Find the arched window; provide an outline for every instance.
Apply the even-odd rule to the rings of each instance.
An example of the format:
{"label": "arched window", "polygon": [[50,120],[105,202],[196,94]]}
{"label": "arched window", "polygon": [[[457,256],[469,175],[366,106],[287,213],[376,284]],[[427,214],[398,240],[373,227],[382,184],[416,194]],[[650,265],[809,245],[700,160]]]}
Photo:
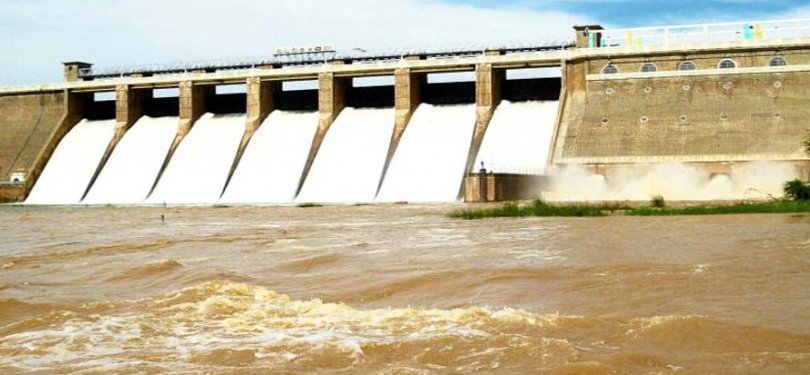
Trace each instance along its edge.
{"label": "arched window", "polygon": [[684,71],[691,70],[696,70],[696,66],[694,62],[690,61],[682,61],[678,66],[678,70]]}
{"label": "arched window", "polygon": [[784,58],[777,56],[771,59],[768,66],[772,67],[787,66],[787,62]]}
{"label": "arched window", "polygon": [[737,67],[737,63],[733,60],[729,59],[724,59],[720,61],[718,65],[718,69],[733,69]]}
{"label": "arched window", "polygon": [[608,64],[602,69],[602,73],[605,74],[616,74],[619,72],[617,67],[616,66],[612,64]]}
{"label": "arched window", "polygon": [[640,70],[641,72],[646,73],[651,72],[655,72],[657,71],[657,67],[654,64],[650,63],[645,63],[641,66]]}

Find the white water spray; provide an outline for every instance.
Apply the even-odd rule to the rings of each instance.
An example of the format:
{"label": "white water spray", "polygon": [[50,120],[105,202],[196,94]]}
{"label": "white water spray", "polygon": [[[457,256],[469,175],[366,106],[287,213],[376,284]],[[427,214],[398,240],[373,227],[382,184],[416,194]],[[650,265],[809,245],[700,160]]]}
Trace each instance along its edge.
{"label": "white water spray", "polygon": [[313,138],[318,127],[318,112],[299,112],[273,111],[252,137],[247,147],[221,202],[234,203],[288,203],[294,200],[303,169],[309,154]]}
{"label": "white water spray", "polygon": [[244,132],[246,118],[245,114],[233,115],[215,115],[208,113],[198,120],[179,145],[152,195],[146,201],[153,204],[212,204],[217,202],[221,195]]}
{"label": "white water spray", "polygon": [[164,162],[173,141],[177,133],[179,119],[175,117],[164,117],[158,118],[142,117],[124,136],[116,146],[108,161],[82,204],[134,204],[142,202],[147,197]]}
{"label": "white water spray", "polygon": [[763,199],[783,196],[782,186],[784,182],[798,177],[794,167],[782,163],[762,162],[754,162],[734,168],[730,174],[722,174],[712,175],[704,170],[681,163],[672,163],[618,168],[610,177],[593,174],[580,166],[566,166],[559,168],[551,174],[549,186],[541,193],[544,200],[552,201],[643,201],[659,194],[668,200],[683,201]]}
{"label": "white water spray", "polygon": [[488,127],[473,168],[480,168],[482,161],[487,170],[497,173],[544,174],[555,125],[558,107],[558,101],[545,101],[513,102],[503,101],[497,108]]}
{"label": "white water spray", "polygon": [[395,120],[393,108],[375,109],[365,108],[361,109],[345,108],[329,129],[297,200],[301,202],[339,202],[343,203],[362,202],[373,202],[387,154]]}
{"label": "white water spray", "polygon": [[83,120],[71,129],[60,142],[26,201],[29,204],[78,204],[84,195],[93,176],[114,134],[116,124],[115,120],[92,121]]}
{"label": "white water spray", "polygon": [[475,105],[436,106],[422,103],[415,112],[402,137],[385,177],[377,200],[381,202],[407,201],[412,202],[451,202],[457,200],[465,172],[466,164],[475,123]]}

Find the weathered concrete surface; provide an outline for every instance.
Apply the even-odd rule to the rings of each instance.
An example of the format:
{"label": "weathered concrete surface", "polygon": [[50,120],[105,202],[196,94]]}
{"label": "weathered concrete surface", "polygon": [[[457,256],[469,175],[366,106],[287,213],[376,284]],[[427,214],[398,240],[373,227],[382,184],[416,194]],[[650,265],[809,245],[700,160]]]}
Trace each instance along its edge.
{"label": "weathered concrete surface", "polygon": [[0,140],[0,181],[9,181],[11,173],[20,172],[28,174],[35,162],[38,155],[47,143],[51,134],[60,123],[65,111],[65,106],[64,102],[65,94],[61,93],[38,94],[11,96],[0,96]]}
{"label": "weathered concrete surface", "polygon": [[476,122],[467,160],[466,168],[466,172],[472,172],[476,158],[485,134],[496,108],[500,103],[502,99],[502,86],[505,79],[505,70],[495,69],[491,64],[481,64],[476,67]]}
{"label": "weathered concrete surface", "polygon": [[469,174],[465,177],[464,184],[464,201],[468,203],[478,203],[508,201],[531,199],[536,198],[546,180],[544,176],[507,174]]}
{"label": "weathered concrete surface", "polygon": [[[565,77],[566,90],[554,148],[553,163],[599,164],[610,163],[699,162],[807,160],[801,146],[810,125],[810,72],[792,71],[768,67],[768,63],[775,54],[749,51],[735,54],[678,55],[644,58],[579,60],[567,63]],[[733,58],[741,69],[723,70],[712,68],[723,58]],[[677,63],[687,59],[694,62],[703,70],[688,72],[677,71]],[[610,61],[625,75],[601,75],[601,68]],[[659,70],[653,74],[629,73],[638,71],[642,63],[654,63]],[[781,51],[779,55],[791,60],[810,57],[796,51]]]}
{"label": "weathered concrete surface", "polygon": [[0,203],[14,203],[23,201],[25,196],[25,186],[21,184],[20,185],[12,184],[2,184],[0,187]]}
{"label": "weathered concrete surface", "polygon": [[319,105],[319,125],[313,140],[310,152],[306,163],[298,186],[297,193],[301,190],[316,157],[320,147],[328,131],[332,124],[346,105],[347,90],[351,87],[351,79],[335,77],[334,73],[323,73],[319,75],[319,93],[318,97]]}

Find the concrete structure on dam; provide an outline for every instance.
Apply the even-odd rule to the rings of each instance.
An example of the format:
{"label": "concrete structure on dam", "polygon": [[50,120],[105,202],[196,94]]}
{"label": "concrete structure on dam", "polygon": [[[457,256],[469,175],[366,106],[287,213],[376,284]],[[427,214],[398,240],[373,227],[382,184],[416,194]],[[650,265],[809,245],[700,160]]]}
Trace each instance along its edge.
{"label": "concrete structure on dam", "polygon": [[[203,113],[246,113],[246,129],[231,169],[231,176],[254,133],[273,110],[318,110],[319,122],[299,184],[300,191],[330,127],[345,107],[393,106],[396,118],[384,170],[388,168],[418,104],[475,103],[476,121],[467,161],[467,173],[474,174],[476,156],[491,119],[502,100],[559,100],[559,109],[549,149],[548,165],[581,165],[595,173],[610,176],[616,168],[668,162],[686,163],[717,173],[726,173],[744,163],[763,161],[791,164],[799,176],[810,176],[810,163],[802,145],[810,124],[810,21],[804,20],[779,21],[616,30],[604,30],[598,25],[575,27],[576,38],[573,42],[348,54],[321,50],[254,60],[163,65],[101,70],[81,61],[64,63],[65,82],[38,86],[0,88],[0,202],[18,202],[26,199],[61,139],[82,119],[116,119],[116,132],[96,172],[96,177],[127,130],[142,116],[173,115],[179,117],[178,132],[162,169]],[[472,201],[516,198],[533,193],[489,177],[477,182],[468,177],[464,194]],[[506,71],[531,68],[560,68],[561,77],[507,80]],[[474,82],[437,83],[426,80],[431,73],[474,72]],[[352,83],[364,77],[393,77],[393,86],[364,87]],[[284,90],[285,82],[317,81],[317,90]],[[217,93],[216,86],[245,85],[244,93]],[[535,189],[538,179],[509,177],[509,181],[524,181]],[[161,89],[176,89],[176,97],[154,95]],[[99,93],[113,93],[115,100],[96,100]]]}

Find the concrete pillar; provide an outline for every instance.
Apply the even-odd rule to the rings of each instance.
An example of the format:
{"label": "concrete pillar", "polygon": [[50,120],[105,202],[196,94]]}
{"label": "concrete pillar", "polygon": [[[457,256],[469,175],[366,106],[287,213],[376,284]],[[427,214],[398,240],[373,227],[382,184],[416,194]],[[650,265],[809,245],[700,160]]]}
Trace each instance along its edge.
{"label": "concrete pillar", "polygon": [[396,151],[399,142],[411,118],[418,107],[421,103],[422,89],[427,83],[426,74],[413,73],[409,68],[400,68],[395,71],[395,125],[391,140],[389,144],[389,149],[379,184],[378,191],[381,187],[391,161]]}
{"label": "concrete pillar", "polygon": [[84,62],[75,61],[73,62],[63,62],[63,76],[65,82],[73,82],[82,80],[80,77],[80,70],[90,68],[94,65]]}
{"label": "concrete pillar", "polygon": [[120,85],[116,87],[116,116],[117,128],[128,129],[143,116],[145,103],[152,97],[152,90],[136,90],[129,86],[125,85]]}
{"label": "concrete pillar", "polygon": [[505,79],[505,70],[498,69],[494,69],[491,64],[480,64],[476,66],[476,123],[472,141],[468,156],[466,172],[471,173],[475,168],[474,164],[484,136],[495,110],[502,100],[501,91],[502,84]]}
{"label": "concrete pillar", "polygon": [[56,148],[66,134],[79,122],[84,118],[86,103],[92,99],[91,94],[81,93],[75,93],[65,90],[64,95],[64,112],[59,124],[50,135],[45,147],[39,153],[33,166],[27,175],[25,183],[25,189],[24,198],[27,198]]}
{"label": "concrete pillar", "polygon": [[319,149],[328,130],[331,125],[346,105],[346,95],[351,83],[351,78],[345,78],[335,77],[333,73],[320,73],[319,78],[319,121],[318,128],[312,143],[310,153],[298,186],[297,193],[301,190],[311,168]]}
{"label": "concrete pillar", "polygon": [[252,77],[247,79],[247,129],[254,132],[274,109],[275,105],[274,94],[278,90],[279,82],[262,82],[259,77]]}
{"label": "concrete pillar", "polygon": [[214,86],[205,86],[195,85],[190,81],[185,81],[179,83],[179,114],[180,122],[179,131],[184,135],[189,131],[194,122],[202,116],[205,112],[209,96],[213,94]]}
{"label": "concrete pillar", "polygon": [[231,180],[252,137],[270,113],[274,110],[275,104],[274,96],[277,91],[280,84],[279,82],[262,82],[259,77],[250,77],[247,80],[246,101],[246,126],[244,134],[229,172],[229,174],[222,192],[224,194]]}
{"label": "concrete pillar", "polygon": [[548,166],[555,164],[563,157],[563,152],[568,135],[569,123],[580,121],[577,117],[577,113],[581,113],[580,109],[586,107],[587,71],[588,61],[562,61],[562,86],[553,136],[548,159]]}

